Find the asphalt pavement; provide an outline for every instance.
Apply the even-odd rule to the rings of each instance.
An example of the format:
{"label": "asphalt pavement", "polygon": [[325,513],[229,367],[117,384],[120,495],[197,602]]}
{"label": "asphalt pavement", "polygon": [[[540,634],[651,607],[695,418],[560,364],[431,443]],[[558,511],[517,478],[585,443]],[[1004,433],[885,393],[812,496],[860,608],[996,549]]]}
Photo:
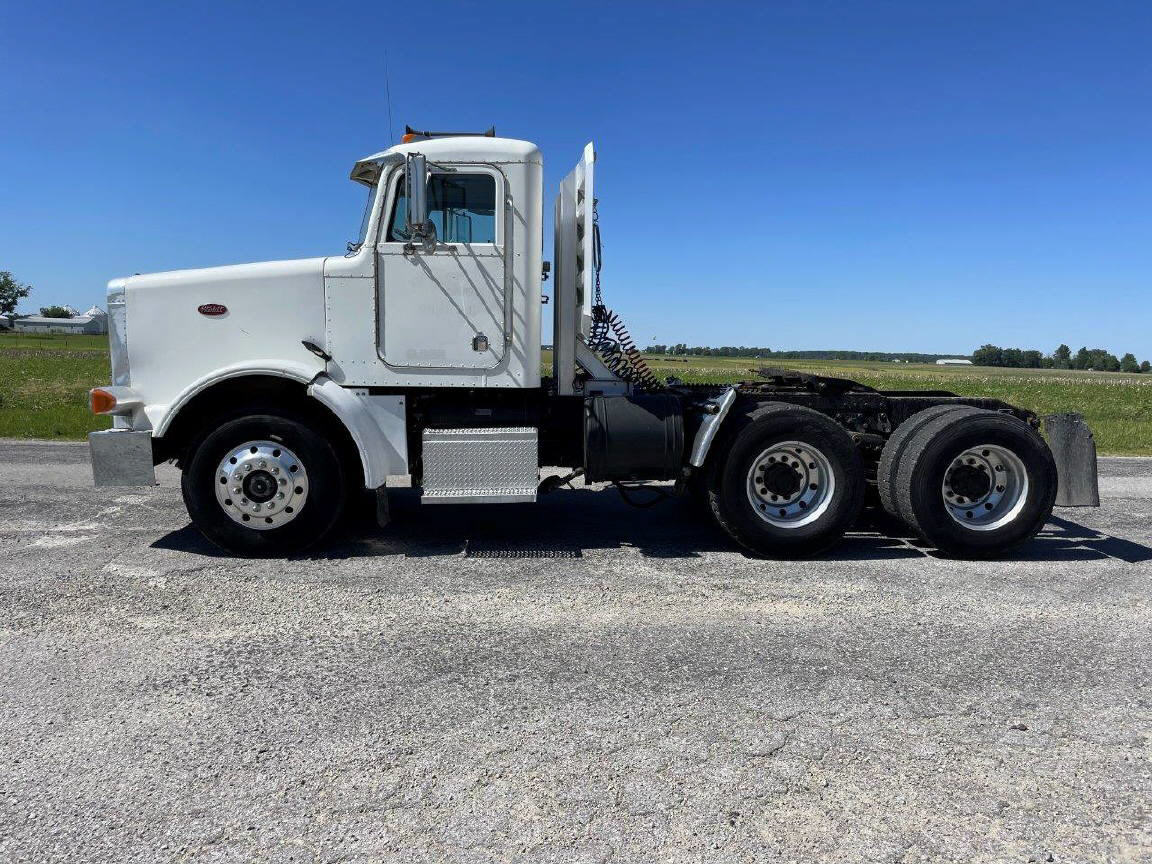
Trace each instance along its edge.
{"label": "asphalt pavement", "polygon": [[84,445],[0,442],[0,862],[559,862],[1152,861],[1152,601],[1152,459],[1102,459],[1102,508],[1059,510],[1044,533],[1009,560],[977,563],[939,559],[887,524],[865,524],[824,560],[784,563],[748,558],[681,501],[638,510],[605,489],[561,490],[532,505],[423,507],[403,489],[386,530],[364,523],[307,559],[249,562],[218,553],[187,522],[174,469],[163,467],[154,489],[95,490]]}

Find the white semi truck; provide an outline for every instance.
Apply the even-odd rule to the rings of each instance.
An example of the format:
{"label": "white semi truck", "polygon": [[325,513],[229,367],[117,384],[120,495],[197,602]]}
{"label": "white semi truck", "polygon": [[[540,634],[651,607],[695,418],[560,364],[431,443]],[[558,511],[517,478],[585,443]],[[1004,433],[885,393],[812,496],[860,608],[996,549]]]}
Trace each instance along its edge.
{"label": "white semi truck", "polygon": [[296,553],[329,535],[352,500],[366,489],[385,497],[387,477],[408,474],[427,504],[529,502],[558,485],[553,477],[540,483],[541,466],[561,466],[569,476],[629,486],[657,482],[705,500],[716,520],[736,542],[763,556],[793,557],[817,554],[836,544],[869,500],[883,507],[946,555],[992,557],[1032,537],[1048,518],[1059,490],[1065,504],[1095,504],[1095,454],[1084,427],[1065,424],[1055,458],[1033,413],[988,398],[962,398],[946,392],[883,392],[843,379],[765,369],[756,380],[733,386],[690,386],[654,377],[601,297],[594,148],[589,144],[555,199],[552,375],[541,371],[541,288],[550,264],[542,259],[542,160],[536,145],[486,134],[409,132],[401,144],[357,161],[350,178],[370,190],[359,237],[344,255],[131,276],[108,285],[112,384],[91,391],[92,411],[114,417],[113,428],[89,436],[97,485],[155,484],[154,464],[172,460],[182,471],[182,493],[191,518],[209,539],[236,554],[281,556]]}

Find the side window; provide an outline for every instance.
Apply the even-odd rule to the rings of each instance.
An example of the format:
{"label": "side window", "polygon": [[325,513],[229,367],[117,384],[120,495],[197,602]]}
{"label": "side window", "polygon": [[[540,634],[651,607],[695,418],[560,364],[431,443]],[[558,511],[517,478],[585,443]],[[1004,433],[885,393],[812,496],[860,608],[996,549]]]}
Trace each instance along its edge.
{"label": "side window", "polygon": [[[447,243],[475,244],[496,242],[496,179],[489,174],[434,173],[429,180],[428,189],[429,218],[435,226],[438,240]],[[387,242],[403,242],[408,239],[405,227],[407,212],[406,194],[401,180],[393,208],[386,238]]]}

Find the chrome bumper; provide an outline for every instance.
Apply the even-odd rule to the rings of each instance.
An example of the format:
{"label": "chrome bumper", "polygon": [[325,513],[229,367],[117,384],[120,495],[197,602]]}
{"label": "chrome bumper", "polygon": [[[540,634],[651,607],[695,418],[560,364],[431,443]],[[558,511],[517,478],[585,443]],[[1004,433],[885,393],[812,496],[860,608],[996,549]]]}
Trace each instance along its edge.
{"label": "chrome bumper", "polygon": [[151,486],[156,484],[151,441],[151,432],[113,429],[89,433],[90,453],[95,486]]}

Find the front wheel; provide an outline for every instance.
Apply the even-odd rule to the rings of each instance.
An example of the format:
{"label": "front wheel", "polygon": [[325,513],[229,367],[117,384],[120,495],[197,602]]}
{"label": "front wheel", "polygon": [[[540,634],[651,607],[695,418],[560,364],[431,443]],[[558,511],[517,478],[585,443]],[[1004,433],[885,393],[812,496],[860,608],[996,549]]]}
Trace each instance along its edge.
{"label": "front wheel", "polygon": [[710,478],[709,498],[713,514],[722,528],[739,543],[757,554],[769,557],[793,558],[815,555],[834,545],[857,518],[862,506],[865,481],[859,452],[846,431],[832,420],[812,409],[774,402],[747,414],[724,460],[715,466]]}
{"label": "front wheel", "polygon": [[308,425],[294,418],[267,414],[247,416],[232,420],[212,431],[198,444],[182,477],[182,494],[191,519],[209,540],[227,550],[245,556],[276,557],[294,554],[320,541],[336,525],[344,509],[347,482],[341,461],[329,441]]}

